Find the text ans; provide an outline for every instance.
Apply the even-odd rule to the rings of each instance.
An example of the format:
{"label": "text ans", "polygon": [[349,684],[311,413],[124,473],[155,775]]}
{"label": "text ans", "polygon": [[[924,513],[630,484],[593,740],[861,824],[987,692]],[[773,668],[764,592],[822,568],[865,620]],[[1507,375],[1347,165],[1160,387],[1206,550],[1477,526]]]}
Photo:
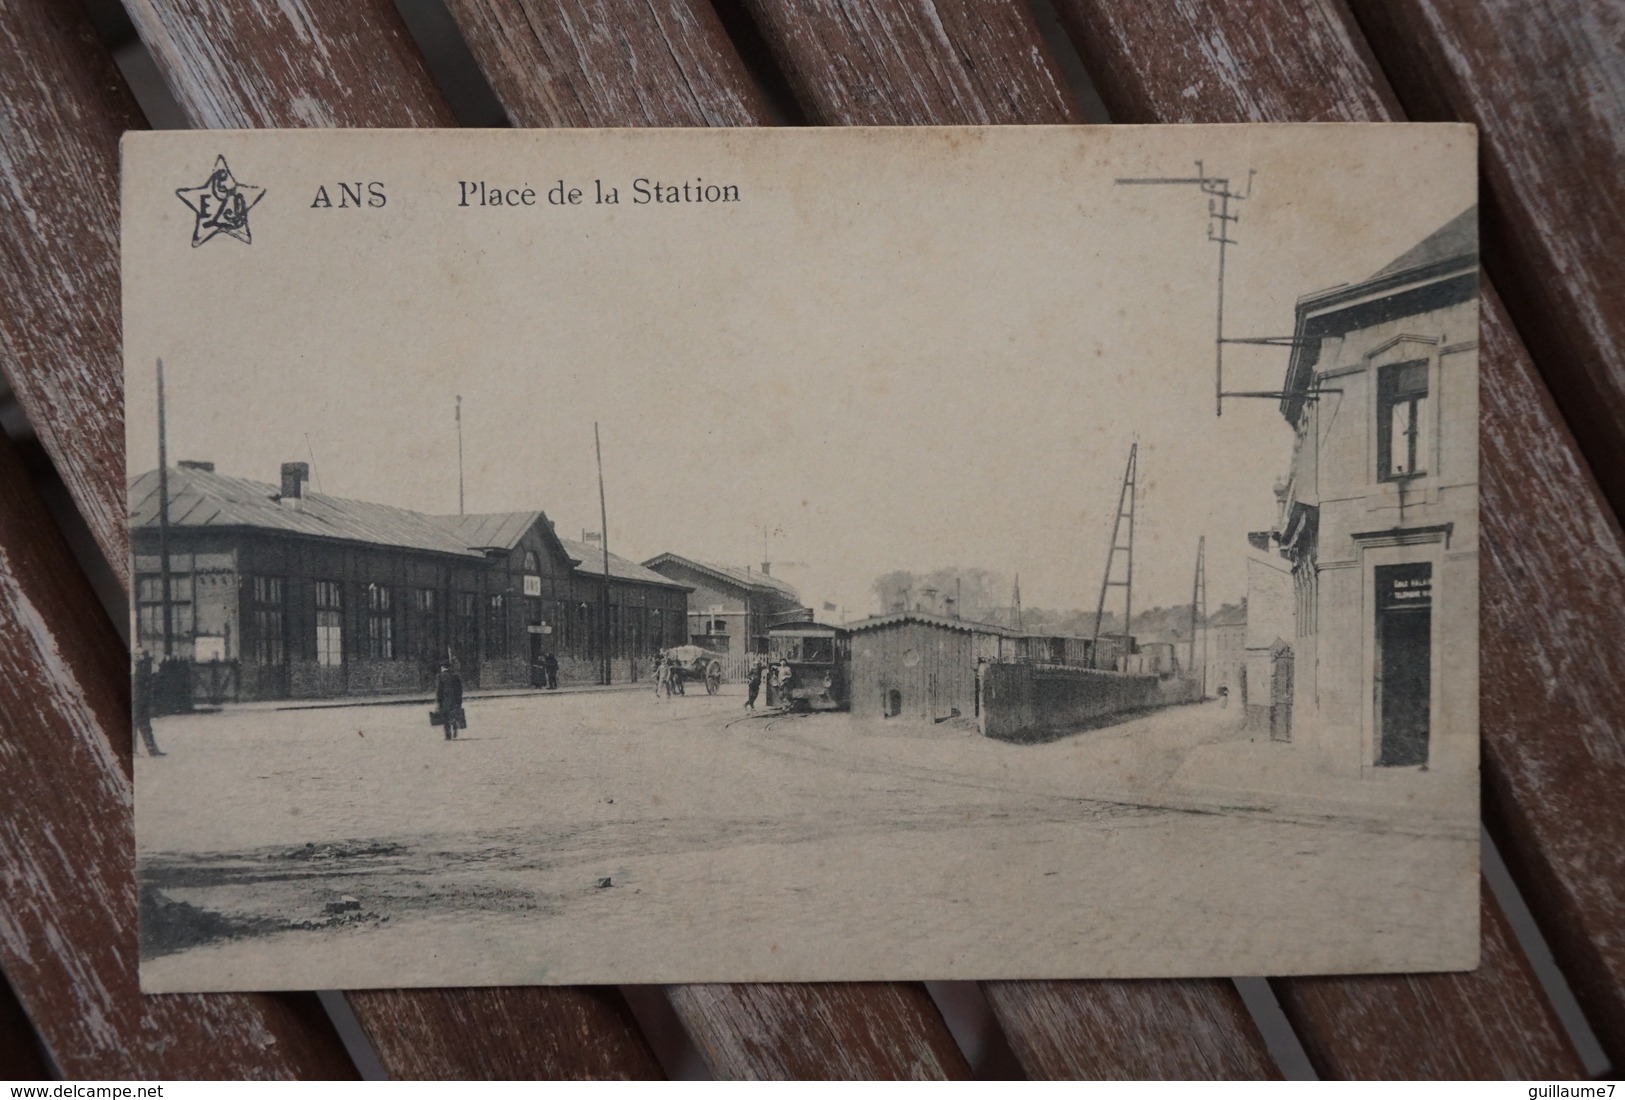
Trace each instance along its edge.
{"label": "text ans", "polygon": [[388,203],[384,183],[380,181],[358,182],[342,182],[332,185],[332,190],[325,184],[318,186],[310,208],[382,208]]}

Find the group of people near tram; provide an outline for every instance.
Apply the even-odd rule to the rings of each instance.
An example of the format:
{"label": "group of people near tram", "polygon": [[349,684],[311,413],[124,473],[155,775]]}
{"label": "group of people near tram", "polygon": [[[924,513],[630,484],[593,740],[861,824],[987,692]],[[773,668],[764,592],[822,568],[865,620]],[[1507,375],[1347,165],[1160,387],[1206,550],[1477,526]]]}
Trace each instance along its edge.
{"label": "group of people near tram", "polygon": [[[788,661],[780,659],[776,664],[765,655],[753,654],[748,657],[745,673],[747,697],[743,707],[755,711],[762,686],[767,682],[779,699],[783,699],[794,680],[794,673]],[[654,683],[657,696],[666,697],[685,694],[685,669],[692,668],[670,653],[663,652],[657,655],[654,668]]]}

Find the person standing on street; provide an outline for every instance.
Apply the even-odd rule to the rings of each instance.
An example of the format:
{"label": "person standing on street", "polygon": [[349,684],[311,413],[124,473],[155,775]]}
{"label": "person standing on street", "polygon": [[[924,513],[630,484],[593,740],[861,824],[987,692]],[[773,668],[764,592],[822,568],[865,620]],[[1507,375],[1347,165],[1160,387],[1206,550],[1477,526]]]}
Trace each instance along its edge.
{"label": "person standing on street", "polygon": [[746,709],[755,710],[763,674],[763,663],[760,657],[751,657],[747,673],[747,682],[748,696],[744,705]]}
{"label": "person standing on street", "polygon": [[166,755],[156,745],[152,724],[153,667],[150,655],[143,650],[137,657],[133,674],[132,693],[132,715],[135,729],[150,758]]}
{"label": "person standing on street", "polygon": [[460,677],[449,661],[441,665],[436,684],[436,701],[446,740],[457,739],[457,730],[467,726],[463,713],[463,685]]}
{"label": "person standing on street", "polygon": [[554,653],[550,651],[545,654],[544,663],[546,684],[547,690],[557,690],[559,664]]}

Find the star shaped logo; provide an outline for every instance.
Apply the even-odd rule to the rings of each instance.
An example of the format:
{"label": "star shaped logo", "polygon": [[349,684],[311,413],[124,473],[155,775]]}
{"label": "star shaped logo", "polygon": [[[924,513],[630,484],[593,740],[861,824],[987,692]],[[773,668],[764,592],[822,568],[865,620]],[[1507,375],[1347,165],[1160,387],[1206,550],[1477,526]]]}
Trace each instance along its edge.
{"label": "star shaped logo", "polygon": [[214,168],[206,181],[197,187],[177,189],[176,194],[196,215],[192,244],[194,248],[222,233],[248,244],[253,243],[247,217],[249,212],[265,194],[264,189],[237,181],[223,156],[217,156]]}

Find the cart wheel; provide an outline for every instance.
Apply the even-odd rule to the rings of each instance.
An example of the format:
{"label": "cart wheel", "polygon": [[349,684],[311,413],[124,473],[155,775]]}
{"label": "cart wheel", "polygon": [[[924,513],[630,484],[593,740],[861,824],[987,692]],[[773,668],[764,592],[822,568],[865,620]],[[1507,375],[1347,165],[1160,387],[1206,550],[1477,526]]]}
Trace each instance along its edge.
{"label": "cart wheel", "polygon": [[722,670],[719,662],[713,661],[707,666],[705,674],[705,685],[708,694],[715,695],[719,690],[722,678]]}

